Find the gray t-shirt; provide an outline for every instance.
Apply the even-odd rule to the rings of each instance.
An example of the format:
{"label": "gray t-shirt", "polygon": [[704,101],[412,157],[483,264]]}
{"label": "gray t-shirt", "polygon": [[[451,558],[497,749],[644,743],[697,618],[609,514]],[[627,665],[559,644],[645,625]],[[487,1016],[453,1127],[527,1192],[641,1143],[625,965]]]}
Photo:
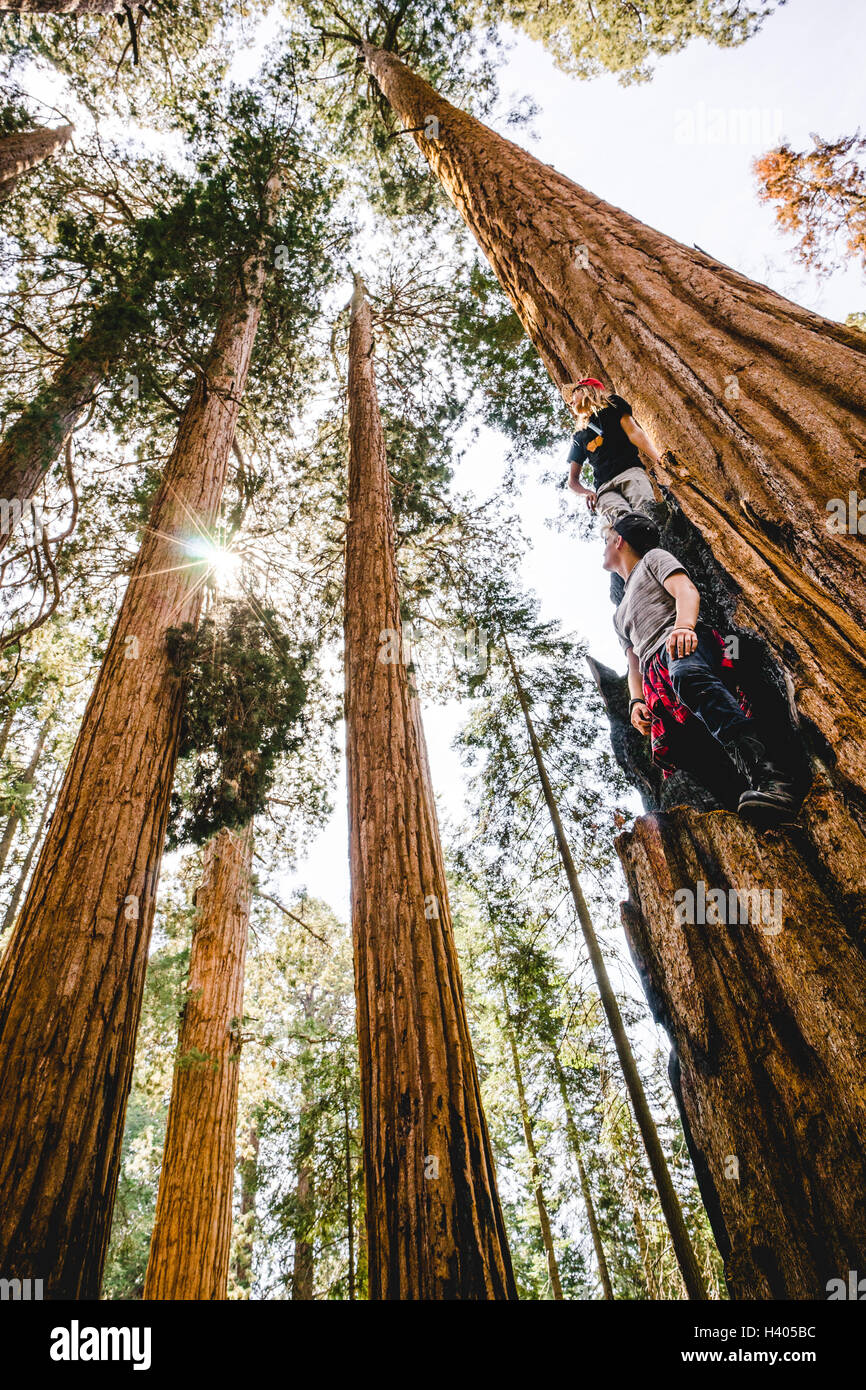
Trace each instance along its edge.
{"label": "gray t-shirt", "polygon": [[650,659],[662,645],[676,623],[676,601],[664,587],[663,581],[676,572],[687,572],[681,562],[672,553],[656,547],[645,554],[631,572],[626,582],[624,596],[614,615],[614,625],[624,650],[634,649],[642,670],[646,669]]}

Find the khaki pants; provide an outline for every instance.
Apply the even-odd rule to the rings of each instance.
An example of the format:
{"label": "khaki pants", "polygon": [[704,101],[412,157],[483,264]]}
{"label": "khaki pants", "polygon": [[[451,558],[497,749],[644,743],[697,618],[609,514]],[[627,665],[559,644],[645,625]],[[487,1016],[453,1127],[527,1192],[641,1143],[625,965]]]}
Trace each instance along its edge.
{"label": "khaki pants", "polygon": [[639,510],[646,512],[646,504],[654,502],[652,486],[645,470],[639,467],[631,467],[601,486],[597,493],[597,512],[607,524],[630,512]]}

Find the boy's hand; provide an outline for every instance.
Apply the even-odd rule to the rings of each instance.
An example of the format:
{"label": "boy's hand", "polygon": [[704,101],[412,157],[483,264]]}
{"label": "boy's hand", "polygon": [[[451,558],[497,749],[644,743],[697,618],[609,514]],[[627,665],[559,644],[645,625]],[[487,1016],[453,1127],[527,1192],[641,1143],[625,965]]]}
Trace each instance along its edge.
{"label": "boy's hand", "polygon": [[632,706],[631,713],[631,723],[636,730],[643,735],[649,734],[652,720],[649,709],[644,701],[638,701]]}
{"label": "boy's hand", "polygon": [[597,495],[595,491],[587,489],[586,492],[586,504],[588,509],[591,513],[595,513],[597,504]]}
{"label": "boy's hand", "polygon": [[671,632],[666,643],[667,650],[671,659],[687,656],[694,652],[698,644],[697,634],[692,628],[685,626],[677,626]]}

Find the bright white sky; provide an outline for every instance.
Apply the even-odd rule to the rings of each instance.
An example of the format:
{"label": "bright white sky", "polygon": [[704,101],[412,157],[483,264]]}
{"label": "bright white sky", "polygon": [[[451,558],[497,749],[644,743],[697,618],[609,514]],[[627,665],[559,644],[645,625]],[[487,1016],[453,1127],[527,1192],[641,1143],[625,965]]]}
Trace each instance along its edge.
{"label": "bright white sky", "polygon": [[[523,131],[518,137],[535,155],[615,205],[688,244],[696,243],[719,259],[810,308],[836,319],[866,308],[866,285],[854,269],[824,281],[795,267],[788,256],[789,242],[775,230],[772,208],[758,203],[751,165],[755,156],[786,138],[797,148],[808,148],[812,131],[829,138],[852,133],[863,118],[866,6],[858,0],[790,0],[745,47],[725,51],[700,42],[659,64],[651,83],[624,89],[610,76],[582,84],[558,72],[541,46],[517,37],[499,81],[504,95],[531,95],[541,110],[533,124],[536,141]],[[541,596],[545,614],[586,639],[593,654],[620,670],[625,668],[612,628],[607,578],[598,567],[600,549],[547,529],[546,519],[556,514],[558,493],[529,480],[520,503],[521,522],[534,544],[523,566],[523,580]],[[285,879],[284,892],[303,884],[346,918],[349,901],[346,816],[341,784],[337,810],[297,873]],[[465,714],[457,704],[445,708],[425,707],[424,718],[434,782],[444,823],[462,819],[463,772],[450,744]],[[457,483],[486,497],[499,485],[506,442],[488,431],[466,454]],[[759,109],[758,142],[742,142],[735,113],[742,108]],[[735,138],[718,141],[721,108],[721,129],[734,129]],[[556,459],[565,457],[569,440],[565,438]],[[539,475],[551,460],[539,459]]]}

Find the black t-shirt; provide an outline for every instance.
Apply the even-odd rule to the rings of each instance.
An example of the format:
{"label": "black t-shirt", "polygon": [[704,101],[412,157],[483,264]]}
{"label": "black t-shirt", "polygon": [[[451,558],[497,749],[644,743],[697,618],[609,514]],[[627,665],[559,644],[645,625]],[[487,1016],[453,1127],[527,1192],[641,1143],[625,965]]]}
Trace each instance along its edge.
{"label": "black t-shirt", "polygon": [[622,426],[621,416],[631,414],[631,405],[619,395],[612,395],[610,404],[589,418],[588,427],[575,432],[567,463],[589,461],[593,470],[595,490],[631,467],[644,467],[638,449],[629,439]]}

